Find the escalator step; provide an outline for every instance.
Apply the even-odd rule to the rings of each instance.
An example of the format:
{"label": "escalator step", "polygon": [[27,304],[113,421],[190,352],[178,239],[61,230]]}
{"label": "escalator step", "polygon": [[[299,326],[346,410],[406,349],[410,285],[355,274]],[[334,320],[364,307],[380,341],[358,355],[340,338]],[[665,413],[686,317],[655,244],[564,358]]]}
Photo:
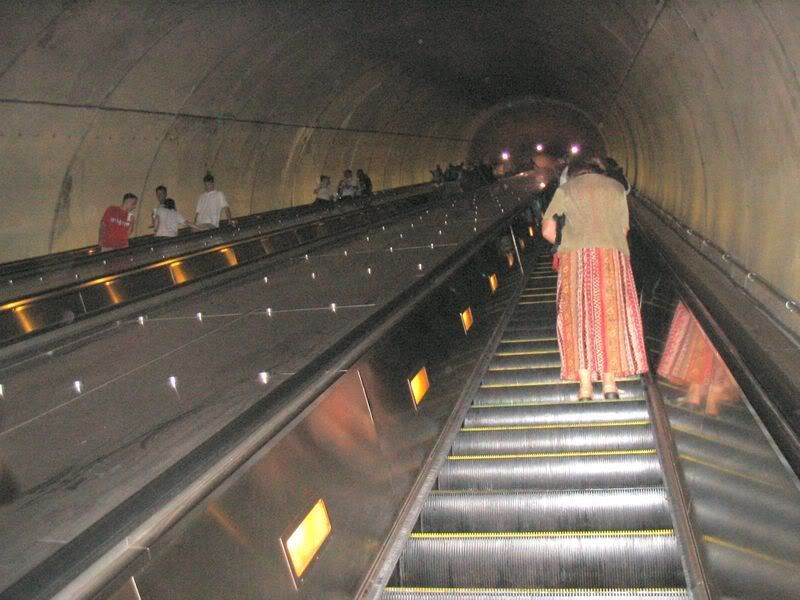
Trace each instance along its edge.
{"label": "escalator step", "polygon": [[471,456],[449,456],[439,474],[438,485],[439,490],[501,490],[522,489],[539,490],[628,487],[650,487],[662,485],[659,461],[654,450],[635,450],[627,451],[551,453],[519,455]]}
{"label": "escalator step", "polygon": [[419,523],[422,532],[533,531],[557,531],[639,529],[666,529],[672,526],[665,489],[654,488],[630,488],[574,490],[529,492],[525,491],[442,492],[438,491],[431,493],[424,504]]}
{"label": "escalator step", "polygon": [[684,584],[681,562],[675,538],[671,529],[600,532],[554,532],[463,534],[412,533],[399,564],[399,580],[404,585],[424,586],[487,587],[678,587]]}
{"label": "escalator step", "polygon": [[[544,403],[561,402],[571,402],[577,400],[578,388],[578,382],[544,383],[527,385],[521,384],[510,385],[500,384],[481,385],[473,401],[473,405],[492,405],[540,402]],[[644,392],[640,380],[638,378],[627,380],[617,381],[621,399],[644,399]],[[594,388],[594,398],[602,401],[602,387],[599,383]]]}
{"label": "escalator step", "polygon": [[497,349],[498,352],[503,352],[508,350],[527,351],[540,351],[544,350],[559,351],[557,339],[554,337],[530,341],[524,340],[513,340],[501,341]]}
{"label": "escalator step", "polygon": [[537,404],[496,406],[486,405],[477,405],[470,408],[465,418],[464,427],[521,426],[635,421],[645,420],[649,418],[646,403],[641,400],[619,400],[617,401],[575,402],[551,404],[541,403]]}
{"label": "escalator step", "polygon": [[549,383],[557,384],[561,382],[560,373],[561,375],[560,366],[533,369],[531,368],[524,369],[487,371],[482,378],[482,386],[490,387],[520,385]]}
{"label": "escalator step", "polygon": [[549,425],[539,426],[471,428],[461,430],[455,439],[451,451],[453,455],[527,454],[531,453],[624,450],[654,448],[653,432],[647,420],[624,424],[608,423],[573,425]]}
{"label": "escalator step", "polygon": [[557,343],[555,324],[551,324],[538,329],[534,328],[526,329],[522,327],[516,328],[513,330],[506,329],[503,333],[500,348],[503,344],[523,341],[530,342],[552,341]]}
{"label": "escalator step", "polygon": [[501,349],[492,359],[488,371],[519,370],[523,371],[528,369],[559,368],[561,363],[560,355],[557,350],[524,350],[511,347]]}
{"label": "escalator step", "polygon": [[396,588],[386,588],[382,596],[383,600],[428,600],[493,599],[533,600],[537,599],[558,600],[633,600],[637,599],[660,600],[689,600],[687,590],[678,588],[598,589],[559,589],[555,588],[537,589],[500,589],[478,588]]}

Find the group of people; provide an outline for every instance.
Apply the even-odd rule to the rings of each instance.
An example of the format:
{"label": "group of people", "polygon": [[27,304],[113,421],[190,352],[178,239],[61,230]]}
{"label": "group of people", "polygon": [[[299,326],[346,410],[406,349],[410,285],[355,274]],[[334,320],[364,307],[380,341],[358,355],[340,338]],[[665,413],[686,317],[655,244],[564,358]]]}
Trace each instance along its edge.
{"label": "group of people", "polygon": [[[189,222],[177,209],[174,199],[168,197],[167,187],[163,185],[157,186],[155,191],[158,205],[152,212],[152,221],[150,226],[154,231],[155,237],[176,237],[180,228],[189,227],[195,230],[209,229],[219,227],[221,213],[224,213],[230,224],[235,224],[225,193],[216,189],[214,176],[209,172],[203,178],[205,191],[198,196],[193,222]],[[99,232],[99,245],[102,251],[106,251],[128,247],[130,235],[135,225],[135,211],[139,198],[131,192],[124,194],[121,206],[109,206],[102,216]]]}
{"label": "group of people", "polygon": [[371,178],[365,173],[363,169],[358,169],[355,176],[351,169],[344,169],[343,176],[335,190],[333,188],[330,176],[326,175],[320,175],[319,183],[314,190],[315,200],[315,204],[322,206],[332,206],[338,201],[350,201],[357,198],[368,199],[372,196],[373,190]]}
{"label": "group of people", "polygon": [[496,178],[493,166],[482,161],[477,164],[466,163],[462,162],[456,165],[449,163],[446,169],[442,170],[441,166],[437,164],[435,169],[431,170],[432,181],[436,187],[448,182],[458,182],[463,191],[465,189],[470,189],[495,182]]}
{"label": "group of people", "polygon": [[579,382],[578,400],[592,400],[592,380],[602,381],[604,399],[619,399],[616,378],[648,372],[639,304],[631,267],[628,243],[629,219],[627,195],[630,188],[621,168],[613,160],[596,157],[588,151],[572,158],[561,173],[561,180],[543,216],[542,235],[552,243],[560,242],[557,247],[557,335],[562,364],[560,378]]}

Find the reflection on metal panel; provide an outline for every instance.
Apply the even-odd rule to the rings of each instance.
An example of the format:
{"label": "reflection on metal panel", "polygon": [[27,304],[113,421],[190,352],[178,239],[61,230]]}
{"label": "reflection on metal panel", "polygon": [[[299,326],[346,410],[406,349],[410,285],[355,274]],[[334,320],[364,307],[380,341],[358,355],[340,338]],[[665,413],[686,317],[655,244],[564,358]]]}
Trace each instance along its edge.
{"label": "reflection on metal panel", "polygon": [[[483,274],[504,259],[492,251],[479,255],[385,334],[290,426],[242,466],[232,478],[149,548],[149,562],[136,568],[136,581],[143,598],[251,597],[302,598],[353,597],[386,538],[420,470],[461,393],[463,387],[501,315],[508,297],[490,295]],[[437,393],[425,398],[425,410],[417,413],[409,399],[408,375],[425,363],[424,374],[437,382]],[[455,306],[470,305],[480,323],[468,337],[453,317]],[[294,543],[298,526],[311,520],[322,535],[297,534],[309,543]],[[293,557],[294,546],[306,549]]]}
{"label": "reflection on metal panel", "polygon": [[[687,305],[678,300],[667,320],[663,309],[672,304],[662,282],[663,302],[657,304],[661,310],[661,341],[657,349],[657,372],[660,386],[669,414],[675,441],[694,511],[694,519],[702,540],[704,557],[713,585],[721,595],[733,597],[792,597],[800,586],[800,489],[796,478],[776,451],[774,444],[723,360]],[[650,329],[659,329],[651,317]]]}

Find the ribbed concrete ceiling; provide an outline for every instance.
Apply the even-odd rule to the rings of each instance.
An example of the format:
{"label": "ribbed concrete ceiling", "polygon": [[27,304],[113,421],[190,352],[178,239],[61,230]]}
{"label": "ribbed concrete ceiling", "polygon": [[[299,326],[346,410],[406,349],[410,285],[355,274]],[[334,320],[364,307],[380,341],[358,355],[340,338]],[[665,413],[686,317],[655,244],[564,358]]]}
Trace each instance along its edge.
{"label": "ribbed concrete ceiling", "polygon": [[6,0],[0,4],[0,179],[3,185],[0,258],[9,259],[93,243],[102,209],[129,190],[143,195],[142,217],[154,206],[153,187],[165,182],[183,212],[191,214],[205,169],[211,168],[239,214],[308,201],[319,173],[337,176],[345,166],[366,168],[380,188],[423,180],[432,164],[463,160],[492,123],[508,128],[508,104],[539,106],[545,98],[576,106],[578,120],[563,112],[565,128],[573,132],[593,121],[611,153],[623,162],[640,189],[787,292],[800,297],[800,246],[793,235],[800,224],[794,192],[800,154],[798,59],[800,55],[800,3],[792,1],[570,0],[487,2],[358,2],[87,0],[70,2]]}

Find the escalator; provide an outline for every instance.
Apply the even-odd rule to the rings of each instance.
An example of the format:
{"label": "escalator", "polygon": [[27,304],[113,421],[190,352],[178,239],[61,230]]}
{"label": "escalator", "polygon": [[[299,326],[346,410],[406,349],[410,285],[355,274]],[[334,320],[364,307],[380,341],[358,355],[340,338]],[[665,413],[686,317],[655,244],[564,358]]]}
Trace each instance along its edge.
{"label": "escalator", "polygon": [[555,333],[555,274],[542,259],[532,272],[435,484],[407,541],[383,596],[385,600],[472,598],[687,598],[686,585],[643,384],[638,378],[619,381],[620,400],[604,400],[598,386],[593,402],[576,402],[577,385],[559,382],[559,356]]}

